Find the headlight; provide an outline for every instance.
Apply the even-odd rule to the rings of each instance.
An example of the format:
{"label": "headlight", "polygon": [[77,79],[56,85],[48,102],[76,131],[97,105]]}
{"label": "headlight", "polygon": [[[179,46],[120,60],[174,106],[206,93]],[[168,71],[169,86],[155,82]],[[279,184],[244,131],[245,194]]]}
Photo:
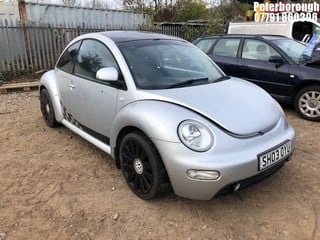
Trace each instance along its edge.
{"label": "headlight", "polygon": [[181,141],[185,146],[195,151],[203,152],[206,151],[212,147],[213,143],[213,135],[209,129],[201,123],[198,122],[193,120],[186,120],[182,122],[181,122],[178,127],[178,134]]}

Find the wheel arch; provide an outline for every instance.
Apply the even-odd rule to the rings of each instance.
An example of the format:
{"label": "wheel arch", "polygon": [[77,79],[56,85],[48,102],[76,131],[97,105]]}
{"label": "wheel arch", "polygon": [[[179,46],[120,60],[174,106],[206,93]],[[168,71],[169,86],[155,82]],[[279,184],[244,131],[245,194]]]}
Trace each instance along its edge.
{"label": "wheel arch", "polygon": [[[128,105],[119,111],[113,122],[110,137],[110,143],[111,155],[115,160],[118,168],[119,164],[118,147],[121,140],[125,135],[133,131],[140,131],[151,140],[161,157],[161,154],[154,139],[156,139],[164,141],[180,143],[180,141],[177,132],[177,127],[183,120],[191,118],[195,119],[198,115],[189,110],[167,102],[147,100],[148,101],[138,101]],[[170,120],[164,116],[170,115]]]}
{"label": "wheel arch", "polygon": [[54,70],[52,70],[47,72],[41,77],[39,87],[39,93],[40,93],[42,89],[46,89],[48,92],[50,96],[54,110],[55,114],[55,118],[57,122],[61,122],[63,118],[63,112],[62,107],[60,103],[60,100],[58,88],[54,77]]}
{"label": "wheel arch", "polygon": [[113,155],[116,163],[116,167],[119,169],[121,168],[120,164],[119,153],[119,148],[121,141],[125,135],[126,135],[132,132],[136,131],[141,132],[145,135],[145,133],[140,129],[134,126],[127,126],[123,128],[122,128],[117,136],[117,139],[115,140],[115,144],[112,155]]}
{"label": "wheel arch", "polygon": [[295,87],[293,98],[293,102],[294,102],[297,95],[303,88],[313,85],[317,85],[320,86],[320,81],[316,80],[306,80],[308,81],[303,81],[298,85]]}

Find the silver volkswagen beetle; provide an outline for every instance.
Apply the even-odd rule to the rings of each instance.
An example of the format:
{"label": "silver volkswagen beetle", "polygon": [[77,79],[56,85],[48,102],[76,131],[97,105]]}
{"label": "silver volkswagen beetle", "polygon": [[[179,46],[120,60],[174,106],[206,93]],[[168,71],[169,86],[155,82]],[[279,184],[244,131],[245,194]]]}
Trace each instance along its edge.
{"label": "silver volkswagen beetle", "polygon": [[62,124],[77,134],[112,156],[131,190],[142,199],[151,199],[172,189],[175,194],[186,198],[208,200],[217,195],[235,191],[263,179],[280,169],[292,155],[295,136],[294,130],[287,122],[281,107],[262,89],[241,79],[228,77],[200,50],[188,42],[181,39],[159,34],[124,31],[110,31],[83,35],[71,41],[61,55],[54,69],[45,73],[40,80],[40,96],[41,112],[48,126],[53,127]]}

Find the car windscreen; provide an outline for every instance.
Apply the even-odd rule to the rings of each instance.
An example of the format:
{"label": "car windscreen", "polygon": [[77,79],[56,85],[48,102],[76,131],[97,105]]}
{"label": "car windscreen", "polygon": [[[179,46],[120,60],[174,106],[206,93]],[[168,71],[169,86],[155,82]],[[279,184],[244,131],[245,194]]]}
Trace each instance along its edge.
{"label": "car windscreen", "polygon": [[305,48],[305,45],[293,40],[289,39],[279,39],[271,41],[276,45],[290,57],[293,61],[298,62],[302,60],[302,54]]}
{"label": "car windscreen", "polygon": [[137,87],[143,89],[164,89],[174,87],[183,87],[188,85],[203,84],[211,83],[224,76],[223,72],[200,50],[194,46],[183,41],[167,40],[142,40],[138,41],[134,41],[118,44],[120,50],[125,58],[134,80]]}

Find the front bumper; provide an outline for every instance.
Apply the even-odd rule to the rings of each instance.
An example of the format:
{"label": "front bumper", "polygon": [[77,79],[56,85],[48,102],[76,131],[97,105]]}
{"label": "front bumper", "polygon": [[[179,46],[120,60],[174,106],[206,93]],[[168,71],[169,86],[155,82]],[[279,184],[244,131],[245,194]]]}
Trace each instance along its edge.
{"label": "front bumper", "polygon": [[243,189],[261,181],[272,175],[281,169],[287,161],[289,161],[291,157],[291,154],[289,157],[285,159],[266,170],[261,172],[256,175],[238,181],[230,184],[224,187],[218,191],[215,195],[216,196],[222,195],[234,192],[240,189]]}
{"label": "front bumper", "polygon": [[[275,172],[284,165],[284,164],[291,156],[287,157],[271,167],[263,171],[258,171],[258,155],[287,140],[291,140],[293,148],[295,137],[295,133],[292,127],[280,122],[274,129],[262,136],[259,136],[248,139],[238,139],[227,135],[221,131],[214,129],[215,137],[215,144],[212,149],[204,153],[196,152],[190,150],[180,143],[175,143],[158,140],[153,140],[161,156],[167,171],[173,189],[176,195],[187,198],[202,200],[209,200],[217,195],[232,191],[238,188],[238,183],[240,183],[240,188],[247,186],[264,178]],[[199,180],[188,177],[186,173],[189,169],[216,171],[220,171],[220,177],[216,180]]]}

